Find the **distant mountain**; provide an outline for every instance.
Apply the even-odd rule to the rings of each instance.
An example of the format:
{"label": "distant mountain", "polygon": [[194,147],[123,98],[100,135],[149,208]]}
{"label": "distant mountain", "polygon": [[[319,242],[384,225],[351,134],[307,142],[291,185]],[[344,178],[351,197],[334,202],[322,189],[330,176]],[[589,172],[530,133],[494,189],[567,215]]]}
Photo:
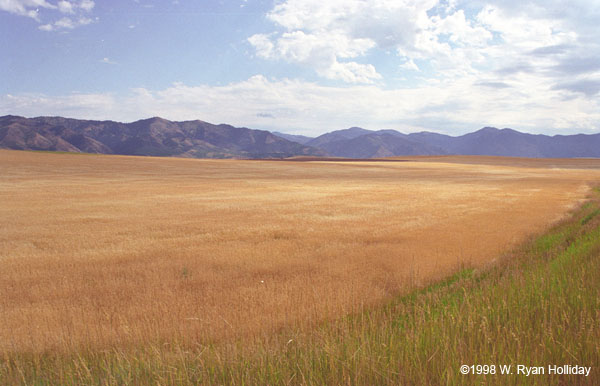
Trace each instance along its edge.
{"label": "distant mountain", "polygon": [[59,117],[47,117],[27,118],[9,115],[0,118],[0,148],[31,150],[43,150],[132,155],[171,156],[205,158],[283,158],[295,156],[328,156],[354,158],[373,158],[410,155],[486,155],[549,158],[600,157],[600,134],[557,135],[553,136],[527,134],[510,129],[500,129],[485,127],[475,132],[456,137],[430,132],[404,134],[394,130],[373,131],[355,127],[330,132],[315,138],[234,127],[226,124],[215,125],[200,120],[179,122],[170,121],[157,117],[129,123],[70,119]]}
{"label": "distant mountain", "polygon": [[[358,158],[372,158],[389,157],[399,155],[427,155],[446,154],[446,152],[441,148],[424,143],[415,142],[402,135],[383,132],[371,132],[354,138],[339,140],[324,143],[318,147],[330,155],[339,157]],[[314,143],[313,141],[308,143]]]}
{"label": "distant mountain", "polygon": [[132,155],[171,156],[206,158],[282,158],[300,155],[324,155],[323,151],[281,138],[266,131],[239,128],[224,124],[216,125],[197,120],[193,121],[175,122],[159,118],[152,118],[129,123],[122,123],[111,121],[101,121],[81,120],[58,117],[47,117],[27,118],[16,116],[0,116],[0,148],[31,150],[43,150]]}
{"label": "distant mountain", "polygon": [[275,135],[293,142],[296,142],[304,145],[305,144],[315,138],[301,135],[296,135],[283,133],[275,131],[271,133]]}
{"label": "distant mountain", "polygon": [[448,151],[451,149],[453,143],[456,138],[448,135],[431,132],[419,132],[417,133],[410,133],[406,137],[416,142],[423,143],[427,143],[431,145],[439,147]]}
{"label": "distant mountain", "polygon": [[323,148],[324,144],[345,140],[350,140],[359,137],[363,135],[372,133],[372,131],[364,129],[357,127],[350,127],[352,128],[329,132],[313,139],[306,143],[307,145],[319,148]]}
{"label": "distant mountain", "polygon": [[331,156],[354,158],[362,158],[385,157],[399,155],[440,154],[446,154],[442,149],[425,143],[421,143],[408,139],[408,136],[394,130],[384,130],[374,131],[356,127],[352,127],[348,129],[340,130],[327,133],[306,142],[307,145],[321,149]]}
{"label": "distant mountain", "polygon": [[560,135],[552,136],[527,134],[510,129],[500,129],[486,127],[481,130],[458,137],[449,143],[448,151],[453,154],[476,155],[490,155],[547,158],[599,157],[600,157],[600,134],[585,135],[581,134],[565,136]]}
{"label": "distant mountain", "polygon": [[510,129],[500,129],[487,127],[472,133],[456,137],[430,132],[403,134],[394,130],[386,130],[374,131],[354,127],[349,129],[330,132],[305,143],[309,145],[321,149],[331,156],[358,158],[365,158],[384,157],[388,156],[449,154],[460,155],[487,155],[525,157],[552,158],[600,157],[600,134],[585,135],[583,134],[564,136],[559,135],[553,136],[526,134]]}

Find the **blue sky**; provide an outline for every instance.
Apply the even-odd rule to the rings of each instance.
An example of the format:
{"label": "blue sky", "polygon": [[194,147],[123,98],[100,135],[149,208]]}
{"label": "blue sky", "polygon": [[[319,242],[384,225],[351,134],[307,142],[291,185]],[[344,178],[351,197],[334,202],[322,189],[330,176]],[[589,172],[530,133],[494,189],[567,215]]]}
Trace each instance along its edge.
{"label": "blue sky", "polygon": [[0,115],[13,114],[28,116],[55,115],[86,119],[109,119],[128,122],[153,116],[176,120],[198,120],[309,135],[356,126],[372,129],[395,129],[405,132],[426,130],[458,135],[486,126],[509,127],[532,133],[561,134],[600,132],[600,1],[431,0],[231,0],[227,1],[83,0],[0,0]]}

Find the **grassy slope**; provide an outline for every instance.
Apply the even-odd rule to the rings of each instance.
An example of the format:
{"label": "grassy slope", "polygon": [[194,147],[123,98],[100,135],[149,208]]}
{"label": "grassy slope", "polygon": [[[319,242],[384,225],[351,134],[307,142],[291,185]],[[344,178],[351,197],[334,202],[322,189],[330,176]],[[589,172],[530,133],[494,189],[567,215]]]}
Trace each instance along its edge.
{"label": "grassy slope", "polygon": [[[542,236],[506,256],[500,264],[484,272],[465,269],[445,281],[398,298],[392,302],[340,320],[325,323],[310,332],[283,331],[281,335],[244,345],[242,341],[228,346],[197,346],[187,343],[168,342],[161,347],[145,347],[83,352],[66,355],[51,353],[43,355],[5,354],[0,367],[0,383],[53,384],[230,384],[482,384],[598,384],[600,376],[600,192],[596,190],[593,197],[569,219]],[[593,366],[589,377],[545,375],[529,376],[515,374],[518,363],[529,366],[568,365]],[[494,364],[499,373],[499,365],[512,365],[513,375],[461,375],[459,369],[462,364]]]}

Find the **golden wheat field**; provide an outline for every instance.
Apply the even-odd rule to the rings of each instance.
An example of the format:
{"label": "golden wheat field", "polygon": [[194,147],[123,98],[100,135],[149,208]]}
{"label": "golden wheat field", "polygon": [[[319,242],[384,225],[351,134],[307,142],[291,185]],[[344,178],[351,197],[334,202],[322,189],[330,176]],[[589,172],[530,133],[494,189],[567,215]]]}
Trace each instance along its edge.
{"label": "golden wheat field", "polygon": [[1,150],[0,159],[0,352],[72,351],[81,348],[99,349],[151,343],[174,342],[191,345],[263,336],[290,326],[302,328],[370,306],[408,289],[439,279],[464,266],[484,267],[500,257],[503,251],[546,229],[584,199],[590,185],[600,180],[600,160],[535,160],[482,157],[414,157],[405,162],[319,162],[211,160],[38,153]]}

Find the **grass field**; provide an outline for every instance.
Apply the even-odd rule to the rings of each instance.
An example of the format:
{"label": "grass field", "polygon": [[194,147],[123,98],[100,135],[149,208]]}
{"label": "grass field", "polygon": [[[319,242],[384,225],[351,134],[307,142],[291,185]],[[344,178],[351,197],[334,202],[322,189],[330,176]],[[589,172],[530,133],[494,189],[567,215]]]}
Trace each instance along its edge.
{"label": "grass field", "polygon": [[[0,377],[25,383],[47,380],[53,383],[360,383],[462,383],[458,364],[515,363],[548,365],[553,360],[598,367],[598,301],[597,204],[590,202],[575,219],[508,259],[502,255],[564,218],[583,201],[599,178],[600,160],[558,160],[546,161],[466,157],[410,159],[406,162],[302,162],[164,159],[0,151],[0,216],[4,219],[0,234],[0,351],[4,359]],[[453,274],[452,280],[425,287]]]}

